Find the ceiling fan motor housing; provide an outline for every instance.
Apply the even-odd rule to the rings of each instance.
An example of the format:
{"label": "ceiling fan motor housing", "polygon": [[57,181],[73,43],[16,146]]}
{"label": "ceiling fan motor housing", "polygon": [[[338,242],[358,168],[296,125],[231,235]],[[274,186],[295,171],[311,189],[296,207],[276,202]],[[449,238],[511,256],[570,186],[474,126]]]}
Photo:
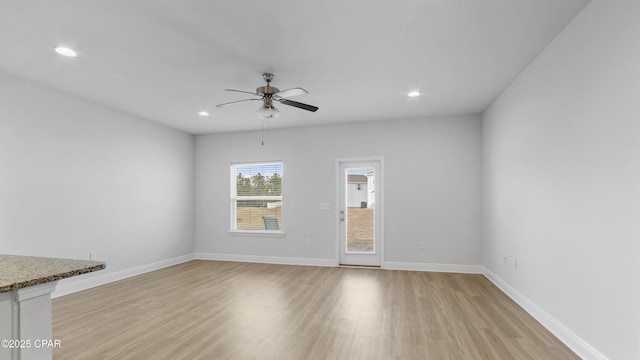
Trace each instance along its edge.
{"label": "ceiling fan motor housing", "polygon": [[256,89],[256,93],[259,94],[263,94],[266,96],[270,97],[274,94],[280,91],[278,88],[267,85],[265,86],[259,87]]}

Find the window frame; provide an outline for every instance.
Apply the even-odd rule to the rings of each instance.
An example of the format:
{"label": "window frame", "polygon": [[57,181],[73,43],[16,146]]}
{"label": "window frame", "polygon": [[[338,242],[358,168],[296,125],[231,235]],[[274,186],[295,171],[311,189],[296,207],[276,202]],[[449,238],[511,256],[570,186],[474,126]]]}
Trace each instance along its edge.
{"label": "window frame", "polygon": [[[284,228],[284,212],[282,215],[282,220],[279,224],[279,230],[255,230],[237,229],[237,205],[238,201],[247,200],[251,200],[266,201],[264,200],[280,201],[283,208],[284,204],[284,162],[280,160],[262,161],[240,162],[234,162],[230,163],[230,212],[229,235],[243,235],[273,237],[284,237],[285,233]],[[238,167],[259,166],[267,165],[280,165],[282,170],[281,179],[281,187],[280,191],[281,195],[277,196],[267,196],[263,195],[257,196],[249,196],[237,195],[236,170]]]}

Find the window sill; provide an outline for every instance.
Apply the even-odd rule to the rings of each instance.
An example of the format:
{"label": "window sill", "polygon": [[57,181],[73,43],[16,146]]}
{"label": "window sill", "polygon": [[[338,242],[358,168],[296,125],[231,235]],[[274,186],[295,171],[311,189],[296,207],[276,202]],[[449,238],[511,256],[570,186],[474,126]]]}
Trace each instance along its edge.
{"label": "window sill", "polygon": [[229,230],[228,234],[231,236],[254,237],[264,237],[283,238],[287,236],[283,231],[253,231],[233,230]]}

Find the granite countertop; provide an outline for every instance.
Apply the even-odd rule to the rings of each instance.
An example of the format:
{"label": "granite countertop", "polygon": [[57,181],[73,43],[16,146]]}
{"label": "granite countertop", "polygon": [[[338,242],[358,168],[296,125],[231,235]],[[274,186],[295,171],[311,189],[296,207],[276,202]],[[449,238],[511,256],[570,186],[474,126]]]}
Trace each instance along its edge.
{"label": "granite countertop", "polygon": [[58,280],[104,269],[107,265],[103,262],[40,257],[7,255],[0,254],[0,292],[6,292]]}

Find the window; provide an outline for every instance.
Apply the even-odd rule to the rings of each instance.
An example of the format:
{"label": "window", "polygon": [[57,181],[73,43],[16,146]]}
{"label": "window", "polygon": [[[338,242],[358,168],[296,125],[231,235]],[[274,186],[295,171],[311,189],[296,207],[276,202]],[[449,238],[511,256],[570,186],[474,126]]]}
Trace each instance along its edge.
{"label": "window", "polygon": [[231,231],[237,231],[262,233],[266,232],[275,233],[282,233],[283,220],[282,215],[283,166],[282,162],[265,162],[263,163],[237,163],[231,165]]}

